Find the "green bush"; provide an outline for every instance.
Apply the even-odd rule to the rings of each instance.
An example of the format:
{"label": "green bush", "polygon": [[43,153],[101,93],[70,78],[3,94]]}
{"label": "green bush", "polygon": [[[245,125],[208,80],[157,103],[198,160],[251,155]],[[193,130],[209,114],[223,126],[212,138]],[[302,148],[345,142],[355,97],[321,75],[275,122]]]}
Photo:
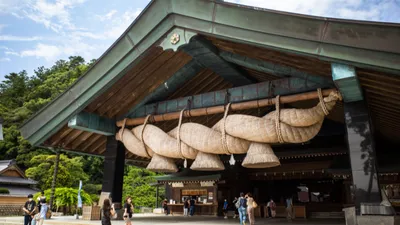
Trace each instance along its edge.
{"label": "green bush", "polygon": [[[61,188],[56,188],[55,191],[55,196],[54,203],[56,207],[65,206],[67,207],[76,206],[78,202],[78,196],[77,198],[78,193],[78,189],[72,188],[68,188],[65,187]],[[90,205],[92,204],[92,200],[89,194],[88,194],[83,190],[82,189],[81,194],[83,204]],[[49,189],[45,191],[45,195],[48,202],[50,199],[51,190]],[[34,195],[35,200],[42,194],[39,192]]]}
{"label": "green bush", "polygon": [[97,194],[97,195],[101,193],[102,185],[100,184],[92,184],[88,183],[90,184],[85,184],[82,189],[85,190],[86,193],[91,194]]}
{"label": "green bush", "polygon": [[10,194],[9,190],[6,188],[0,188],[0,194]]}

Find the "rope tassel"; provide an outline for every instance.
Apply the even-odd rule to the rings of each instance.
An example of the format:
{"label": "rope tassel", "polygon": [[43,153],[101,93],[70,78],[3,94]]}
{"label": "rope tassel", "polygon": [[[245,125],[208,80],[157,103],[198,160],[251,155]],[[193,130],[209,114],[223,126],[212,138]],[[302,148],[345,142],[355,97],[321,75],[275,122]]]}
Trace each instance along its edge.
{"label": "rope tassel", "polygon": [[230,165],[235,165],[236,162],[233,154],[232,153],[229,161]]}

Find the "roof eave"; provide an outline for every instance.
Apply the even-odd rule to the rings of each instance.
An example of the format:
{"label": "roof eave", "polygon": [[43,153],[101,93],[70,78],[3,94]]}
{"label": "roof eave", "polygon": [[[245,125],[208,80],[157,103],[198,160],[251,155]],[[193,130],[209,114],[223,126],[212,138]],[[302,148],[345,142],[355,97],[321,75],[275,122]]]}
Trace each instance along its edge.
{"label": "roof eave", "polygon": [[[21,128],[22,135],[33,145],[39,145],[63,126],[71,117],[85,108],[92,100],[103,92],[138,62],[145,51],[159,41],[174,27],[179,27],[203,34],[269,48],[274,48],[312,56],[327,60],[344,62],[352,64],[367,65],[396,71],[400,71],[400,46],[391,44],[397,42],[400,31],[400,27],[392,24],[363,23],[343,20],[328,20],[324,18],[294,15],[262,10],[214,1],[184,1],[161,0],[152,1],[149,5],[127,30],[106,52],[88,72],[65,92],[28,120]],[[349,37],[350,31],[354,33],[367,33],[366,37],[353,39]],[[385,30],[385,36],[378,33]]]}

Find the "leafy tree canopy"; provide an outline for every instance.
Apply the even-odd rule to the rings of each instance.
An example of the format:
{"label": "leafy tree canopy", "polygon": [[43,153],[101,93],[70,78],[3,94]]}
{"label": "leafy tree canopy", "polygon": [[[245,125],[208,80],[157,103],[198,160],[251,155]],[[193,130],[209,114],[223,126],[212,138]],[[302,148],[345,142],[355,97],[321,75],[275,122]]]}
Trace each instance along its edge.
{"label": "leafy tree canopy", "polygon": [[[56,187],[78,187],[80,179],[84,182],[88,181],[89,177],[83,170],[83,161],[84,161],[82,157],[76,157],[70,158],[65,155],[61,154],[60,157],[58,173],[56,181]],[[53,174],[55,163],[56,155],[38,155],[33,157],[30,161],[31,167],[25,171],[26,176],[39,182],[39,187],[43,190],[50,188],[53,178]]]}
{"label": "leafy tree canopy", "polygon": [[[132,197],[133,203],[134,201],[135,206],[150,207],[156,207],[156,187],[149,184],[157,182],[154,178],[157,174],[148,170],[131,166],[127,166],[127,172],[124,177],[123,192],[123,200],[128,196]],[[160,188],[158,203],[164,198],[164,192]]]}

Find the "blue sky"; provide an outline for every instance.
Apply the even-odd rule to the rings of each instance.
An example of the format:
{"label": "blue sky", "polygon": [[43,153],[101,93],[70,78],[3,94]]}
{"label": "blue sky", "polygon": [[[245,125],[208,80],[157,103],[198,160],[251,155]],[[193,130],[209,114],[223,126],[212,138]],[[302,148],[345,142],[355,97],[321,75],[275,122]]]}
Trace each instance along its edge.
{"label": "blue sky", "polygon": [[[150,0],[21,0],[0,0],[0,81],[6,73],[17,72],[26,69],[31,76],[36,68],[43,65],[49,68],[57,59],[65,59],[72,55],[81,55],[87,60],[99,57],[123,32],[144,8]],[[400,23],[400,0],[261,0],[226,0],[231,2],[284,11],[328,17]]]}

